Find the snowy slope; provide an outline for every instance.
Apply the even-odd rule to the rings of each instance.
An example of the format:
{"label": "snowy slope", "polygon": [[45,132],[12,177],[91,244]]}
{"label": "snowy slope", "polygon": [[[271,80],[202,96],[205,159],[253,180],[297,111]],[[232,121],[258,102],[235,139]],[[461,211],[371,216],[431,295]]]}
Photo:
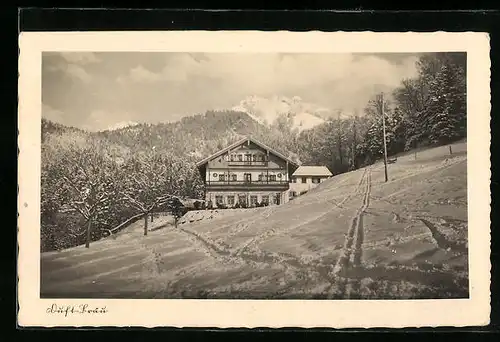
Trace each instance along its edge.
{"label": "snowy slope", "polygon": [[244,112],[261,124],[270,125],[277,121],[280,118],[286,118],[292,121],[292,128],[296,129],[300,131],[312,128],[326,121],[321,117],[330,111],[328,109],[309,103],[303,101],[300,97],[296,96],[291,98],[283,96],[275,96],[267,98],[256,96],[249,96],[243,100],[237,105],[232,108],[232,110]]}
{"label": "snowy slope", "polygon": [[177,228],[157,218],[150,225],[153,231],[143,237],[143,220],[138,221],[116,236],[93,243],[88,250],[81,246],[58,252],[42,253],[41,295],[114,298],[328,298],[400,299],[415,298],[464,298],[468,296],[467,191],[467,166],[466,143],[453,145],[453,155],[449,155],[448,146],[421,151],[399,157],[397,163],[389,165],[389,182],[384,182],[383,164],[379,163],[366,168],[333,177],[307,193],[284,205],[242,210],[219,210],[190,213]]}

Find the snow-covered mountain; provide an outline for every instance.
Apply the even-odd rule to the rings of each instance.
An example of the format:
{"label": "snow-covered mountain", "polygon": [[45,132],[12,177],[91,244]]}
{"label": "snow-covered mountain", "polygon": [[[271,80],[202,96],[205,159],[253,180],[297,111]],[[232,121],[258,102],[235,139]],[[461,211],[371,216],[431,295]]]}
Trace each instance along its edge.
{"label": "snow-covered mountain", "polygon": [[326,122],[324,118],[330,113],[329,109],[310,103],[304,102],[300,97],[296,96],[291,98],[283,96],[274,96],[270,98],[266,98],[257,96],[249,96],[243,100],[237,105],[232,108],[232,110],[246,113],[259,123],[266,125],[271,125],[280,118],[286,118],[292,121],[292,128],[300,131],[312,128],[320,124]]}
{"label": "snow-covered mountain", "polygon": [[122,128],[134,126],[139,124],[139,123],[131,121],[125,121],[123,122],[119,122],[108,127],[107,130],[115,130],[122,129]]}

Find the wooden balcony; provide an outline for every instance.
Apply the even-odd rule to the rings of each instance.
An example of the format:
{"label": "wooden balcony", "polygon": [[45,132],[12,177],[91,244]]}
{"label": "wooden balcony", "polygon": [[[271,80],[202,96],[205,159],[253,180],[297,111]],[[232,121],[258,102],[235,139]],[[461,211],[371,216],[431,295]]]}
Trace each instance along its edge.
{"label": "wooden balcony", "polygon": [[229,161],[228,164],[228,166],[257,166],[261,167],[264,166],[264,167],[268,166],[268,161]]}
{"label": "wooden balcony", "polygon": [[257,190],[261,189],[267,191],[283,191],[289,189],[289,181],[279,180],[273,181],[269,180],[255,181],[233,181],[229,180],[223,181],[215,180],[211,180],[205,182],[207,190],[241,190],[248,189]]}

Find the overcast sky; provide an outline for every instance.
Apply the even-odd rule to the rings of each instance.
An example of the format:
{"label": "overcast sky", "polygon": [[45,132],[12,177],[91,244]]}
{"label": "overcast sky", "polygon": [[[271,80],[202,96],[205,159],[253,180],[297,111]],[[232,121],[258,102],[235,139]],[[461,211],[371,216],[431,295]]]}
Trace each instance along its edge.
{"label": "overcast sky", "polygon": [[118,123],[127,121],[152,123],[174,121],[188,115],[203,113],[207,110],[230,108],[249,95],[269,96],[276,95],[299,96],[305,101],[329,108],[350,111],[363,108],[369,98],[376,90],[377,85],[387,89],[396,87],[403,78],[414,76],[416,72],[415,63],[418,56],[409,54],[232,54],[121,52],[101,53],[53,53],[43,54],[42,77],[42,89],[43,117],[67,125],[93,130],[105,129]]}

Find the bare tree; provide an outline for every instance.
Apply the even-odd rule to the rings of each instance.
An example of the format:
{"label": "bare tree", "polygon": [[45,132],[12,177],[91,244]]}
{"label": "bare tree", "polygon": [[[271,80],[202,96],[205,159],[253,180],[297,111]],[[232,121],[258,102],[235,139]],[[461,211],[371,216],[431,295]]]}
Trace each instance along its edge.
{"label": "bare tree", "polygon": [[144,235],[147,235],[148,229],[148,216],[155,210],[167,204],[181,193],[182,180],[181,173],[182,165],[174,161],[171,157],[164,154],[156,153],[154,148],[151,150],[130,158],[126,166],[126,174],[124,183],[120,191],[120,199],[137,210],[144,215]]}
{"label": "bare tree", "polygon": [[343,145],[342,140],[343,142],[343,133],[341,116],[341,112],[339,110],[337,113],[337,142],[338,154],[341,167],[343,166],[343,153],[342,149]]}
{"label": "bare tree", "polygon": [[351,151],[351,156],[352,160],[351,163],[351,168],[356,170],[357,166],[357,152],[358,138],[358,134],[357,123],[358,119],[357,112],[352,119],[352,131],[351,129],[352,134]]}
{"label": "bare tree", "polygon": [[81,236],[86,233],[85,247],[89,248],[92,235],[93,223],[101,216],[106,215],[115,190],[115,185],[114,181],[116,168],[110,161],[105,158],[104,148],[98,140],[87,141],[83,148],[75,144],[71,144],[65,152],[64,158],[65,160],[58,175],[62,189],[62,199],[63,203],[60,212],[77,212],[84,218],[86,227],[83,232],[77,232],[76,236]]}

